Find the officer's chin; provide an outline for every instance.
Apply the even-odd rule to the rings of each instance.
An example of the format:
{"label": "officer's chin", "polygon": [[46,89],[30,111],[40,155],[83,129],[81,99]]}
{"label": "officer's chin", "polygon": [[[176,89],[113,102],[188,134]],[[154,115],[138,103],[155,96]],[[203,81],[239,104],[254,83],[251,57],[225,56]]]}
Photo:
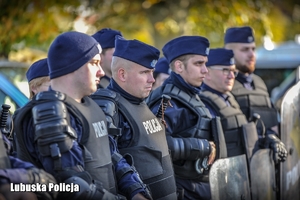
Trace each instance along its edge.
{"label": "officer's chin", "polygon": [[142,96],[144,97],[140,97],[143,99],[147,98],[149,95],[151,91],[149,91],[145,92],[146,93]]}

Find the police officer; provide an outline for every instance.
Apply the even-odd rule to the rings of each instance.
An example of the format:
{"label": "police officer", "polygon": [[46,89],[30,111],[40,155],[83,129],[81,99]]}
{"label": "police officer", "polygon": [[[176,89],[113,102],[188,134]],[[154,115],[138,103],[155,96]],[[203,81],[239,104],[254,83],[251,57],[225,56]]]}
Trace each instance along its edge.
{"label": "police officer", "polygon": [[29,68],[26,73],[26,77],[28,81],[29,87],[30,99],[36,94],[39,92],[43,91],[47,91],[50,85],[49,71],[47,62],[47,58],[43,58],[33,63]]}
{"label": "police officer", "polygon": [[287,153],[283,144],[278,137],[278,127],[279,123],[278,118],[278,113],[271,101],[264,81],[258,76],[254,74],[256,60],[255,49],[256,48],[254,35],[251,27],[247,26],[241,27],[232,27],[227,29],[224,38],[225,48],[233,50],[236,68],[239,70],[236,80],[232,89],[232,93],[240,106],[241,110],[245,114],[248,121],[254,120],[253,119],[254,112],[260,115],[260,119],[257,124],[260,137],[266,136],[267,139],[272,142],[266,144],[270,144],[274,152],[274,159],[275,163],[281,162],[286,159]]}
{"label": "police officer", "polygon": [[[24,199],[40,199],[51,200],[56,198],[57,194],[55,191],[46,191],[42,192],[36,191],[20,191],[20,184],[30,184],[34,185],[39,184],[43,184],[47,185],[50,183],[56,184],[56,181],[52,175],[48,173],[41,169],[36,168],[33,164],[24,161],[10,155],[10,149],[9,149],[11,145],[9,139],[2,133],[11,130],[6,130],[6,127],[1,127],[0,132],[0,195],[0,199],[17,199],[15,200]],[[5,120],[6,121],[4,112],[8,111],[10,105],[2,105],[3,110],[0,119],[1,125],[5,124]],[[8,106],[8,110],[3,108]]]}
{"label": "police officer", "polygon": [[154,90],[158,87],[162,85],[165,80],[169,77],[171,69],[170,71],[169,63],[165,57],[160,57],[155,67],[155,69],[153,73],[153,78],[154,76],[155,81],[152,87],[152,90]]}
{"label": "police officer", "polygon": [[21,125],[16,128],[17,150],[18,156],[25,160],[30,161],[54,175],[59,183],[69,184],[73,183],[79,186],[80,190],[72,192],[59,192],[58,199],[68,198],[75,199],[117,199],[122,198],[117,194],[117,190],[128,198],[133,199],[146,199],[147,193],[145,186],[140,180],[138,175],[118,152],[115,142],[112,138],[108,136],[105,115],[96,103],[87,96],[96,91],[99,78],[105,74],[100,66],[100,59],[101,47],[95,39],[88,35],[72,31],[60,34],[52,43],[48,52],[48,59],[50,82],[50,87],[49,91],[40,92],[27,104],[21,109],[15,119],[15,124]]}
{"label": "police officer", "polygon": [[121,32],[120,31],[108,28],[103,28],[91,36],[97,40],[98,41],[102,48],[101,56],[101,60],[100,64],[105,74],[104,76],[100,78],[100,84],[98,84],[98,88],[106,88],[109,84],[112,75],[111,68],[112,57],[115,50],[115,37],[118,36],[123,36]]}
{"label": "police officer", "polygon": [[163,125],[150,110],[144,100],[150,93],[154,81],[153,74],[154,68],[160,53],[156,48],[136,40],[127,40],[118,36],[116,39],[116,48],[113,56],[112,65],[112,78],[107,89],[99,89],[91,96],[105,111],[109,121],[115,126],[120,129],[120,133],[116,136],[118,141],[118,146],[122,154],[131,157],[137,170],[140,174],[143,181],[148,185],[155,200],[161,199],[170,200],[176,199],[176,188],[172,165],[165,136],[165,130]]}
{"label": "police officer", "polygon": [[182,36],[171,40],[165,44],[162,50],[164,55],[168,61],[172,71],[169,78],[163,84],[163,85],[152,92],[147,100],[149,106],[153,113],[158,112],[159,106],[162,99],[162,94],[167,95],[172,98],[170,102],[172,106],[167,107],[164,112],[164,118],[167,125],[166,134],[169,148],[171,151],[176,180],[177,189],[179,193],[179,199],[211,199],[210,189],[208,179],[209,167],[215,159],[216,153],[216,149],[213,140],[212,130],[211,126],[212,122],[212,118],[208,110],[199,98],[200,86],[207,73],[206,63],[209,50],[209,42],[205,37],[197,36]]}
{"label": "police officer", "polygon": [[245,154],[242,129],[242,125],[248,123],[245,116],[240,109],[238,104],[235,100],[233,96],[230,92],[233,86],[235,77],[238,73],[236,69],[234,64],[233,51],[221,48],[211,49],[208,57],[208,61],[206,65],[208,69],[208,72],[202,85],[201,86],[201,90],[200,97],[203,102],[209,110],[213,117],[217,116],[221,116],[222,125],[226,142],[227,152],[228,157]]}
{"label": "police officer", "polygon": [[[30,99],[39,92],[43,91],[47,91],[49,89],[50,83],[49,71],[48,67],[47,58],[43,58],[43,59],[38,60],[32,64],[29,68],[26,73],[26,77],[28,82]],[[20,109],[17,109],[14,113],[13,117],[17,116]],[[16,153],[14,147],[11,148],[12,151],[12,155]],[[16,146],[14,139],[11,143],[15,146]],[[13,139],[10,136],[9,139]]]}
{"label": "police officer", "polygon": [[[230,92],[233,87],[235,78],[238,74],[238,70],[235,68],[234,61],[234,55],[232,50],[225,49],[221,48],[211,49],[208,57],[208,61],[206,65],[208,68],[208,72],[203,84],[202,83],[200,97],[213,116],[220,116],[221,118],[224,133],[227,146],[227,152],[229,157],[244,154],[245,152],[243,145],[243,141],[242,125],[247,124],[248,122],[245,115],[242,112],[238,103]],[[259,148],[264,148],[265,142],[261,137]],[[285,148],[283,143],[279,141],[278,145],[284,152]],[[271,143],[276,141],[270,140],[268,148],[272,146]],[[254,130],[251,132],[256,133],[256,131]],[[284,157],[279,159],[285,159]]]}

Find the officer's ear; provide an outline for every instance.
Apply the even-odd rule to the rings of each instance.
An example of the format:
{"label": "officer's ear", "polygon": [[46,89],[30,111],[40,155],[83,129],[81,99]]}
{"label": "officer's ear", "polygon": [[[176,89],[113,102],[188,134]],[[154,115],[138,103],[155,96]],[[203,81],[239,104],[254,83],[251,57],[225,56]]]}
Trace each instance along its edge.
{"label": "officer's ear", "polygon": [[117,72],[118,78],[120,81],[125,82],[126,80],[127,74],[126,70],[122,67],[120,68],[119,68]]}
{"label": "officer's ear", "polygon": [[180,72],[181,74],[184,69],[184,65],[183,62],[179,60],[175,60],[174,65],[174,70],[175,72],[180,74]]}
{"label": "officer's ear", "polygon": [[34,93],[35,95],[37,92],[37,87],[34,85],[30,85],[29,88],[30,86],[30,91]]}

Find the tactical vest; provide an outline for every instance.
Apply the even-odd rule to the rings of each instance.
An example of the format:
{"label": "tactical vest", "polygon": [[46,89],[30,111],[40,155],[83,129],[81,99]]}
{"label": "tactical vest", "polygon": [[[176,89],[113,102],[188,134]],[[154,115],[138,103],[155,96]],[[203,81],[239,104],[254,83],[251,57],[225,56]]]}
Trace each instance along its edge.
{"label": "tactical vest", "polygon": [[[75,101],[75,100],[61,93],[55,92],[50,92],[53,94],[50,98],[37,100],[33,99],[19,111],[15,119],[17,124],[23,124],[24,117],[32,116],[30,112],[34,105],[48,101],[63,101],[67,107],[69,113],[71,113],[79,119],[82,125],[82,137],[79,143],[84,147],[83,154],[84,155],[85,171],[89,172],[93,179],[101,181],[103,183],[103,187],[109,191],[116,194],[116,186],[111,158],[109,142],[106,124],[106,119],[104,113],[94,101],[88,97],[84,97],[81,104]],[[22,126],[18,126],[15,132],[19,144],[17,148],[18,152],[23,152],[20,156],[21,159],[29,161],[33,161],[32,157],[29,155],[22,136],[23,131]],[[38,161],[34,160],[33,164],[41,165]]]}
{"label": "tactical vest", "polygon": [[221,117],[221,121],[224,133],[225,141],[226,141],[227,153],[228,157],[240,155],[245,154],[243,142],[243,134],[242,125],[248,123],[244,115],[240,109],[238,104],[232,95],[230,93],[228,100],[231,106],[227,106],[226,102],[222,98],[215,94],[209,91],[205,90],[206,91],[201,92],[200,96],[201,100],[212,107],[217,114],[216,115]]}
{"label": "tactical vest", "polygon": [[[210,113],[203,103],[200,99],[198,95],[192,96],[181,90],[172,84],[168,84],[164,87],[160,87],[155,90],[151,93],[147,99],[148,106],[151,108],[157,101],[161,99],[162,94],[165,94],[178,101],[186,108],[190,110],[195,115],[199,117],[197,123],[192,126],[188,129],[174,134],[173,132],[172,137],[196,138],[205,139],[211,141],[213,140],[212,135],[212,124],[211,122],[212,118]],[[199,174],[196,170],[195,165],[196,165],[195,161],[187,160],[177,162],[173,162],[174,169],[175,173],[178,177],[190,179],[203,179],[203,174]],[[208,171],[205,171],[204,174],[208,174]]]}
{"label": "tactical vest", "polygon": [[175,99],[181,103],[188,109],[192,112],[197,116],[199,116],[196,124],[188,129],[178,133],[175,133],[180,137],[191,137],[210,140],[212,139],[211,132],[211,120],[212,118],[210,113],[203,103],[200,99],[198,95],[194,95],[192,96],[181,90],[175,86],[171,84],[167,84],[164,88],[160,87],[161,92],[158,90],[154,90],[147,100],[149,107],[157,102],[158,99],[160,99],[162,94],[164,94],[168,95],[173,99]]}
{"label": "tactical vest", "polygon": [[[107,89],[99,90],[91,96],[94,100],[99,99],[106,99],[106,102],[112,101],[116,103],[118,108],[116,112],[120,112],[125,118],[132,130],[132,135],[130,143],[128,147],[120,149],[119,150],[122,155],[129,154],[133,157],[134,165],[139,173],[143,182],[147,184],[152,192],[153,199],[162,199],[171,200],[176,199],[176,186],[174,177],[174,173],[166,139],[164,126],[162,124],[149,109],[145,101],[138,105],[133,104],[128,101],[119,94]],[[109,111],[107,112],[111,113],[113,112]]]}
{"label": "tactical vest", "polygon": [[[277,113],[276,109],[272,107],[271,100],[270,100],[266,85],[265,84],[261,78],[254,74],[253,75],[254,90],[249,90],[245,88],[244,87],[240,82],[236,80],[233,87],[232,91],[231,91],[239,105],[242,111],[246,116],[248,121],[251,121],[254,113],[258,113],[260,115],[260,119],[264,122],[265,127],[268,128],[278,125],[278,122]],[[258,123],[259,127],[260,123]]]}

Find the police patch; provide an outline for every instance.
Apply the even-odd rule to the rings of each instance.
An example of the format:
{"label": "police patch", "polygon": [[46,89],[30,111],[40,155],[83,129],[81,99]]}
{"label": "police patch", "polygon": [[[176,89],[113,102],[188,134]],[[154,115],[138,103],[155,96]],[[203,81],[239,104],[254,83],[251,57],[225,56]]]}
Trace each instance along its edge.
{"label": "police patch", "polygon": [[254,41],[254,40],[253,36],[248,36],[248,42],[250,43]]}
{"label": "police patch", "polygon": [[211,49],[207,48],[206,48],[205,52],[208,56],[209,54],[209,50]]}
{"label": "police patch", "polygon": [[158,60],[152,60],[152,63],[151,61],[150,66],[154,68]]}
{"label": "police patch", "polygon": [[231,58],[230,61],[231,66],[232,65],[235,64],[234,59],[235,58]]}

